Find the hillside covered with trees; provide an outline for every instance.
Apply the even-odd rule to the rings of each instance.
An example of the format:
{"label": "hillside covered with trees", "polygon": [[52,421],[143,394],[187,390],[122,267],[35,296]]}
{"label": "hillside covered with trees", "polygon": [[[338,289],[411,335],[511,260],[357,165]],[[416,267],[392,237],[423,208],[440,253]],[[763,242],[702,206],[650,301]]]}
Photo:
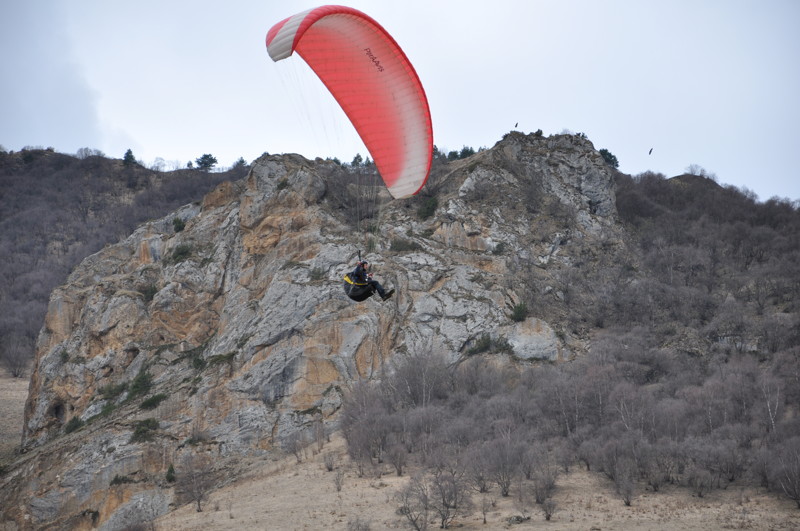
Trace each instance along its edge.
{"label": "hillside covered with trees", "polygon": [[543,316],[563,312],[567,331],[591,335],[589,354],[561,364],[539,364],[520,373],[492,361],[492,351],[502,352],[489,338],[455,366],[433,352],[400,360],[382,381],[357,385],[343,408],[342,425],[350,456],[365,474],[379,462],[391,464],[397,473],[422,469],[396,498],[411,527],[422,530],[432,516],[445,528],[452,519],[478,510],[493,496],[512,496],[523,515],[538,505],[548,518],[557,509],[551,499],[560,475],[577,465],[604,475],[626,505],[645,489],[655,493],[666,484],[682,485],[698,496],[734,485],[760,486],[800,503],[800,333],[800,215],[797,204],[775,198],[760,204],[750,195],[695,174],[671,178],[649,173],[633,177],[617,174],[617,207],[635,255],[596,271],[575,263],[557,299],[540,292],[530,276],[526,311]]}
{"label": "hillside covered with trees", "polygon": [[21,377],[33,356],[35,338],[41,328],[51,290],[64,282],[72,268],[87,256],[128,235],[143,222],[161,217],[182,205],[199,200],[219,182],[243,178],[248,168],[243,160],[225,172],[209,172],[216,160],[209,154],[198,159],[196,168],[164,172],[148,169],[137,163],[130,149],[123,159],[109,159],[91,150],[84,150],[76,156],[59,153],[49,149],[26,149],[18,152],[0,151],[0,255],[4,256],[0,264],[0,356],[11,373]]}
{"label": "hillside covered with trees", "polygon": [[[142,291],[125,270],[130,250],[141,248],[133,236],[95,264],[82,264],[60,296],[71,301],[104,277],[130,299],[89,300],[61,349],[43,347],[37,369],[40,388],[29,409],[44,436],[30,439],[43,455],[68,437],[77,452],[102,442],[96,429],[128,441],[105,461],[108,473],[120,466],[122,448],[131,454],[150,447],[124,430],[141,427],[131,399],[153,393],[139,409],[155,409],[146,430],[178,464],[194,447],[177,443],[191,427],[175,421],[180,407],[201,407],[220,425],[192,426],[191,439],[233,453],[264,436],[289,451],[307,445],[309,431],[322,434],[323,417],[341,428],[358,474],[391,465],[399,476],[412,469],[417,472],[397,496],[399,512],[413,528],[424,529],[434,514],[442,527],[486,502],[485,494],[516,497],[523,517],[535,503],[551,514],[559,475],[578,465],[605,476],[626,505],[645,489],[657,494],[666,484],[684,486],[697,497],[738,484],[762,487],[800,503],[800,333],[799,289],[800,209],[789,200],[756,201],[752,195],[700,175],[623,175],[581,135],[509,135],[493,149],[463,156],[436,154],[429,184],[417,198],[384,208],[383,271],[398,285],[411,286],[395,299],[401,306],[353,307],[341,294],[339,271],[358,249],[348,236],[382,209],[363,211],[348,184],[354,172],[375,178],[372,164],[308,161],[296,155],[262,157],[242,188],[232,187],[187,224],[161,222],[163,252],[174,259],[141,265],[153,289]],[[2,273],[3,333],[12,336],[29,325],[31,342],[42,321],[31,301],[47,302],[47,282],[58,283],[79,258],[130,233],[131,227],[200,197],[219,181],[241,177],[244,167],[223,175],[188,170],[166,174],[99,157],[79,159],[46,152],[3,155],[2,244],[18,253]],[[330,358],[344,360],[314,389],[291,386],[321,378],[270,364],[315,352],[309,338],[317,338],[321,351],[340,341]],[[555,356],[523,357],[507,339],[517,325],[552,332]],[[112,313],[121,320],[111,333],[124,347],[116,362],[110,358],[116,349],[86,344],[96,317]],[[211,306],[205,295],[230,297],[230,305],[206,314],[207,324],[190,330],[211,334],[187,340],[179,328]],[[162,457],[126,473],[157,484],[166,463]],[[88,368],[90,358],[121,365],[102,379]],[[418,325],[436,341],[450,332],[453,343],[417,342],[409,329]],[[260,413],[245,417],[209,414],[215,407],[244,411],[242,403]],[[288,413],[276,403],[324,392]],[[372,318],[376,336],[394,340],[378,348],[363,331]],[[357,353],[381,353],[387,354],[358,369]],[[215,333],[218,315],[226,315],[226,334]],[[78,390],[76,398],[53,394],[57,387]],[[349,370],[347,385],[335,379],[340,366]],[[37,194],[27,193],[26,180],[41,181]],[[241,226],[221,223],[235,213]],[[449,324],[428,329],[426,323],[436,319]],[[465,326],[485,313],[492,319]],[[438,296],[441,307],[423,307]],[[295,344],[300,329],[308,341]]]}

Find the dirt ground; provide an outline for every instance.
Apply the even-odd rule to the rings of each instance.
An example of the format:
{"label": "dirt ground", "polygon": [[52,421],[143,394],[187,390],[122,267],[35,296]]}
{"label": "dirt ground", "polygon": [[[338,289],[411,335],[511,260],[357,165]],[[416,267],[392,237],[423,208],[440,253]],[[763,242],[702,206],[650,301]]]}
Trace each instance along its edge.
{"label": "dirt ground", "polygon": [[[247,477],[212,494],[201,513],[192,505],[183,506],[157,520],[158,530],[348,530],[348,524],[357,521],[368,524],[370,530],[395,529],[410,529],[403,516],[398,515],[394,495],[408,480],[408,476],[398,478],[387,471],[386,475],[359,478],[345,455],[344,441],[336,436],[318,455],[311,455],[299,465],[293,455],[280,461],[253,467]],[[487,511],[487,524],[483,525],[482,502],[478,494],[473,497],[475,509],[471,515],[454,521],[450,528],[465,530],[524,529],[620,531],[646,530],[657,531],[676,530],[702,531],[720,529],[800,530],[800,512],[792,501],[752,488],[732,488],[712,492],[703,498],[694,497],[688,489],[672,487],[658,493],[640,490],[630,507],[626,507],[605,478],[575,467],[570,473],[559,478],[555,498],[557,509],[550,522],[545,520],[542,510],[534,503],[527,504],[529,520],[516,524],[509,523],[509,517],[520,515],[519,504],[512,498],[499,498],[495,492],[488,499],[496,504]],[[345,473],[340,493],[335,488],[336,470],[328,472],[324,466],[323,455],[335,451],[337,468]],[[440,526],[432,521],[429,528],[435,529]]]}
{"label": "dirt ground", "polygon": [[[199,514],[191,504],[182,506],[157,520],[156,527],[159,531],[220,530],[348,530],[348,524],[359,521],[372,530],[409,528],[403,516],[398,515],[394,495],[408,480],[408,474],[398,478],[387,469],[379,479],[373,471],[360,479],[346,455],[344,440],[335,435],[319,454],[309,449],[301,464],[292,455],[278,460],[257,460],[239,464],[249,470],[233,483],[212,493]],[[530,529],[599,531],[676,530],[701,531],[723,529],[800,530],[800,511],[793,502],[758,489],[735,487],[713,491],[703,498],[694,497],[688,489],[669,487],[658,493],[640,489],[630,507],[626,507],[605,478],[574,466],[570,474],[559,476],[555,498],[557,508],[550,522],[545,521],[543,513],[535,503],[527,503],[526,514],[531,519],[518,524],[509,523],[509,517],[521,514],[520,505],[513,497],[503,499],[493,492],[488,499],[487,524],[483,525],[482,500],[476,493],[472,515],[455,520],[450,528],[463,530]],[[7,462],[20,441],[24,403],[27,393],[27,381],[0,374],[0,463]],[[328,473],[322,457],[331,451],[335,455],[335,470]],[[335,477],[340,470],[342,474],[342,489],[337,492]],[[439,524],[432,521],[429,528],[436,529]]]}
{"label": "dirt ground", "polygon": [[28,387],[28,380],[24,378],[11,378],[5,373],[4,369],[0,369],[0,464],[4,463],[13,455],[14,449],[20,445],[23,421],[24,403],[27,397]]}

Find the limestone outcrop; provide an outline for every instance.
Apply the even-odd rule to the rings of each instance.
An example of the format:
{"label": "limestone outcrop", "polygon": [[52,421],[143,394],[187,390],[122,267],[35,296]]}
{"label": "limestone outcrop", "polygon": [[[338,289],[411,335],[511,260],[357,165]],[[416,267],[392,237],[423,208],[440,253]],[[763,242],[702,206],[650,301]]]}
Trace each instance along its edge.
{"label": "limestone outcrop", "polygon": [[[178,500],[165,475],[171,463],[177,468],[190,455],[210,455],[219,473],[241,459],[261,458],[321,423],[334,426],[344,392],[357,380],[381,377],[396,356],[424,352],[445,353],[454,363],[468,355],[492,355],[511,363],[565,360],[584,351],[586,339],[564,333],[557,314],[510,318],[530,290],[557,301],[563,291],[559,271],[593,259],[586,249],[623,246],[615,209],[613,172],[587,139],[572,134],[547,137],[511,133],[492,148],[438,169],[425,192],[436,196],[436,212],[423,219],[417,214],[419,199],[389,202],[380,209],[377,237],[371,240],[346,223],[325,179],[332,161],[310,161],[296,155],[265,156],[256,161],[245,181],[221,184],[199,204],[188,205],[166,217],[143,225],[126,239],[87,258],[51,296],[46,322],[40,336],[25,414],[23,454],[0,483],[4,521],[19,528],[123,529],[145,514],[160,515]],[[378,279],[398,292],[390,301],[354,303],[344,295],[340,281],[361,251],[372,263]]]}

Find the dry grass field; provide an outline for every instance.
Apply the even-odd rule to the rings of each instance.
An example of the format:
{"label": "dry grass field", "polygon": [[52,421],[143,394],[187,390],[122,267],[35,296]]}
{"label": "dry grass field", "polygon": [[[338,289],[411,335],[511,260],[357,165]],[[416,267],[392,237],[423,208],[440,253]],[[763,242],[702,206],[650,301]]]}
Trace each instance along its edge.
{"label": "dry grass field", "polygon": [[24,378],[14,378],[8,377],[4,370],[0,368],[0,464],[5,463],[13,454],[14,449],[19,446],[21,439],[24,405],[28,390],[28,380]]}
{"label": "dry grass field", "polygon": [[[408,474],[397,478],[387,467],[379,478],[374,470],[360,479],[347,457],[343,438],[336,436],[316,455],[310,448],[300,464],[293,455],[275,460],[257,460],[239,463],[249,471],[230,484],[213,492],[199,514],[193,504],[184,505],[156,520],[156,529],[167,531],[197,530],[347,530],[349,524],[360,522],[372,530],[409,528],[404,517],[398,514],[394,495],[408,480]],[[521,514],[520,503],[512,497],[502,498],[492,492],[487,500],[487,523],[483,525],[482,500],[477,493],[473,499],[475,508],[471,515],[457,519],[451,525],[452,529],[469,530],[522,529],[627,531],[706,530],[727,529],[800,530],[800,512],[794,503],[758,489],[737,487],[713,491],[703,498],[694,497],[688,489],[668,487],[658,494],[645,490],[642,484],[630,508],[616,495],[610,482],[600,475],[588,473],[576,466],[570,473],[559,477],[555,498],[557,509],[550,521],[545,521],[543,513],[535,503],[526,503],[528,520],[512,524],[508,518]],[[8,461],[20,440],[24,402],[27,392],[27,381],[2,375],[0,379],[0,463]],[[335,470],[328,472],[322,458],[331,451],[335,457]],[[341,476],[341,491],[336,490],[336,474]],[[429,529],[438,529],[438,523],[431,522]]]}
{"label": "dry grass field", "polygon": [[[410,529],[404,517],[397,514],[398,505],[393,496],[408,480],[408,476],[396,477],[386,467],[384,475],[358,478],[346,455],[342,437],[335,437],[317,456],[309,454],[300,465],[292,455],[278,461],[252,466],[247,476],[213,493],[199,514],[193,505],[185,505],[159,519],[156,527],[160,530],[347,530],[350,523],[368,523],[371,530]],[[550,521],[545,521],[543,511],[533,502],[526,504],[530,520],[512,524],[508,518],[521,514],[518,503],[513,497],[501,498],[491,492],[486,518],[488,523],[483,524],[482,501],[476,493],[473,499],[475,509],[471,515],[455,520],[450,528],[464,530],[526,529],[569,530],[642,530],[661,531],[680,529],[702,531],[720,529],[800,530],[800,512],[792,501],[752,488],[732,488],[714,491],[702,498],[693,497],[689,489],[669,487],[658,493],[640,490],[630,507],[626,507],[609,480],[575,466],[570,473],[559,478],[555,500],[558,508]],[[328,452],[335,452],[337,467],[332,473],[326,470],[322,457]],[[335,477],[340,469],[343,473],[342,489],[337,493]],[[431,530],[440,527],[432,516]]]}

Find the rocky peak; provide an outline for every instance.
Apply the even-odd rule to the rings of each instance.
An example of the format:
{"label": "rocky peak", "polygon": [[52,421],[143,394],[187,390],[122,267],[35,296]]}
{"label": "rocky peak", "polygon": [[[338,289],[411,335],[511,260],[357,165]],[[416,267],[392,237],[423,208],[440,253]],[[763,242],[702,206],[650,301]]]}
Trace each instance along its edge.
{"label": "rocky peak", "polygon": [[[585,350],[585,339],[558,332],[558,314],[512,320],[511,314],[531,290],[558,299],[558,272],[591,258],[586,251],[597,245],[622,247],[614,200],[613,172],[587,139],[575,135],[541,136],[510,133],[494,147],[437,169],[423,193],[436,196],[438,207],[432,216],[420,220],[416,200],[392,201],[381,206],[373,248],[345,222],[325,176],[336,170],[329,161],[310,161],[296,155],[265,156],[255,162],[245,181],[221,184],[201,201],[140,227],[128,238],[86,259],[51,296],[46,322],[40,335],[25,416],[23,445],[28,451],[16,468],[14,488],[6,477],[1,494],[19,501],[4,516],[17,522],[73,524],[93,510],[106,530],[128,525],[145,499],[157,515],[166,511],[173,495],[162,484],[166,468],[188,454],[206,452],[222,466],[228,458],[263,455],[318,423],[334,423],[344,389],[359,379],[380,377],[396,355],[441,351],[454,361],[476,353],[488,338],[496,356],[510,363],[566,359]],[[384,285],[398,289],[393,300],[356,303],[344,296],[340,280],[352,267],[361,250]],[[108,491],[109,481],[118,476],[136,479]],[[144,439],[136,435],[146,419],[156,419]],[[176,233],[175,217],[186,224]]]}

